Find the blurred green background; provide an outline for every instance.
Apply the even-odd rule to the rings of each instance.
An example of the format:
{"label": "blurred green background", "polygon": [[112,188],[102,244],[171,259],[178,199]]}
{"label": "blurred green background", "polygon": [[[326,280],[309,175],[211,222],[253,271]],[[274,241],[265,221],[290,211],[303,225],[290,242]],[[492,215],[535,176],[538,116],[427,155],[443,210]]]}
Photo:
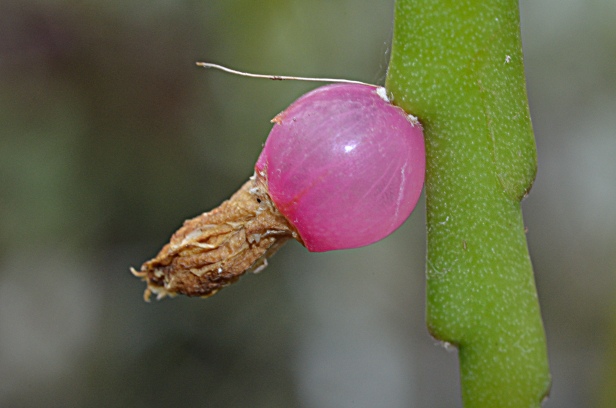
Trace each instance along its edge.
{"label": "blurred green background", "polygon": [[[141,298],[145,285],[128,272],[156,253],[183,220],[218,205],[248,178],[271,125],[268,121],[315,84],[254,80],[196,68],[194,61],[206,60],[253,72],[338,77],[381,83],[385,76],[393,19],[393,0],[276,0],[255,2],[246,0],[64,1],[5,0],[0,3],[0,407],[164,407],[461,407],[455,351],[447,352],[429,336],[424,324],[424,273],[425,241],[423,201],[404,226],[380,243],[366,248],[313,255],[297,244],[288,244],[259,276],[248,276],[209,300],[179,298],[146,304]],[[616,1],[549,0],[540,2],[522,1],[521,13],[529,96],[538,146],[539,171],[535,186],[523,205],[548,340],[553,379],[552,397],[544,407],[616,407],[616,345],[616,137]]]}

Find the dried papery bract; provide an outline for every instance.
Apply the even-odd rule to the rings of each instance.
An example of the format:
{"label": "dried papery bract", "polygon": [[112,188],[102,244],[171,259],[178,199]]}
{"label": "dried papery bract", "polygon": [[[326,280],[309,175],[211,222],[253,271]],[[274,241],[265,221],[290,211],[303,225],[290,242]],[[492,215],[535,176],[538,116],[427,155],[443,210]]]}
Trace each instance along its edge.
{"label": "dried papery bract", "polygon": [[140,271],[132,270],[133,274],[147,282],[144,298],[148,301],[152,293],[159,299],[178,294],[205,297],[211,296],[224,287],[238,280],[241,275],[250,270],[257,272],[267,264],[265,260],[290,238],[300,239],[298,235],[272,203],[267,191],[265,180],[259,177],[253,177],[247,182],[228,200],[224,202],[217,208],[187,221],[172,237],[155,258],[143,264]]}

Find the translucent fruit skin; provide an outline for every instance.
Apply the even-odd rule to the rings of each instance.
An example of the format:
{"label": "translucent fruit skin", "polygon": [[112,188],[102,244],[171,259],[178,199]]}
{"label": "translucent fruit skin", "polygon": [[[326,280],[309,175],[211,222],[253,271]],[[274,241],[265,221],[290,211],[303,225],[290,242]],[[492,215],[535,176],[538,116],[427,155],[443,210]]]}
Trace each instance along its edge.
{"label": "translucent fruit skin", "polygon": [[301,97],[274,119],[275,123],[255,167],[258,177],[265,179],[271,198],[278,209],[297,230],[308,250],[316,252],[360,247],[371,244],[389,235],[407,219],[416,205],[423,186],[425,170],[425,149],[422,129],[419,124],[412,125],[404,111],[381,98],[373,86],[353,84],[336,84],[321,87]]}

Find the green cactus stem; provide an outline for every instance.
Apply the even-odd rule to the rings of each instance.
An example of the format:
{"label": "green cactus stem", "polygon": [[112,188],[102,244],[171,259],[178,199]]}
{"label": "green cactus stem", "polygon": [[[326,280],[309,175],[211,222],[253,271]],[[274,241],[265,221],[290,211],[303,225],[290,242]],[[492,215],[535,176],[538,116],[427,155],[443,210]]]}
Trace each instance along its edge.
{"label": "green cactus stem", "polygon": [[438,339],[456,346],[459,351],[463,403],[465,407],[539,407],[549,391],[550,380],[545,337],[527,244],[520,202],[530,189],[536,173],[536,152],[526,93],[517,0],[397,0],[391,60],[386,85],[396,104],[418,117],[424,127],[427,155],[426,186],[428,254],[427,259],[427,322],[430,332]]}

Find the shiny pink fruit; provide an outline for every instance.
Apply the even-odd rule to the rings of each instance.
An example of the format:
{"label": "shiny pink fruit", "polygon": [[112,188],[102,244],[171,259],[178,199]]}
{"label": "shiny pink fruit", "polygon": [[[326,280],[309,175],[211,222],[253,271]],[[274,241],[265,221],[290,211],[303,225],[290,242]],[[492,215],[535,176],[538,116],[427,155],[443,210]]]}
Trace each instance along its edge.
{"label": "shiny pink fruit", "polygon": [[412,123],[402,109],[391,104],[378,95],[374,86],[354,84],[335,84],[321,87],[301,97],[274,119],[275,123],[255,167],[258,176],[266,181],[270,196],[278,209],[296,229],[308,250],[316,252],[361,247],[375,242],[389,235],[405,221],[414,209],[423,187],[425,168],[425,147],[421,125]]}

